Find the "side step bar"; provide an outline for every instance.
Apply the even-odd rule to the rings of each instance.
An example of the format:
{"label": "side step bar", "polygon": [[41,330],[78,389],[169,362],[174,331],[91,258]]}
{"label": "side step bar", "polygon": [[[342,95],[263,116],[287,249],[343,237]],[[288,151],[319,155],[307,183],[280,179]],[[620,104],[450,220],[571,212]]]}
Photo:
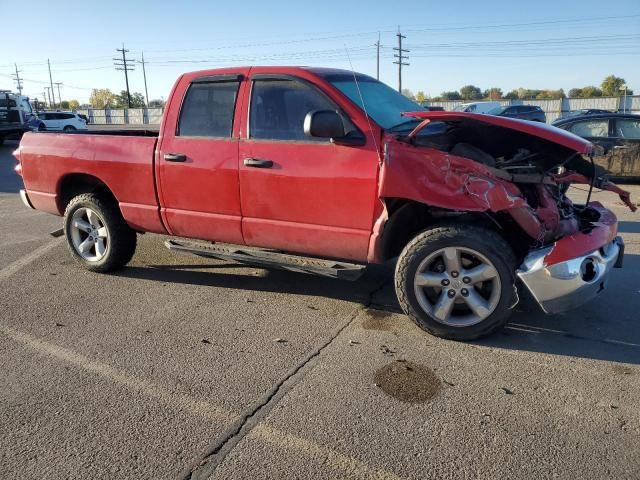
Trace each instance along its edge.
{"label": "side step bar", "polygon": [[274,268],[297,272],[312,274],[326,277],[352,281],[357,280],[365,271],[366,265],[349,263],[280,253],[275,251],[248,247],[240,247],[228,245],[208,244],[170,240],[165,240],[165,245],[169,250],[177,252],[224,260],[231,260],[243,264],[268,268]]}

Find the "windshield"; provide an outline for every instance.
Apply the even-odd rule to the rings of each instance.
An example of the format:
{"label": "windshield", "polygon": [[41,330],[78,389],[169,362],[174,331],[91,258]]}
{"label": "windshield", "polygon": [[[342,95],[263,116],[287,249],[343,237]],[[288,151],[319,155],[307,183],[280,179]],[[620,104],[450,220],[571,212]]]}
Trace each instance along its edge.
{"label": "windshield", "polygon": [[455,107],[454,108],[452,111],[459,112],[466,112],[469,105],[467,104],[460,104]]}
{"label": "windshield", "polygon": [[402,117],[401,112],[424,111],[423,107],[399,93],[385,84],[363,74],[356,74],[360,94],[354,80],[354,75],[350,73],[331,73],[322,76],[345,95],[354,103],[361,108],[363,107],[360,95],[361,94],[365,104],[364,109],[373,120],[384,129],[390,129],[419,122],[419,120]]}

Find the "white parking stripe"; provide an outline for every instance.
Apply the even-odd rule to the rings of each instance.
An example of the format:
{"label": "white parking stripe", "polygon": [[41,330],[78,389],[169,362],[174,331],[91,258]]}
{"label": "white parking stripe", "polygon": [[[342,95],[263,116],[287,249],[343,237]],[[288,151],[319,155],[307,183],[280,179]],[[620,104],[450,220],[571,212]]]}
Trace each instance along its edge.
{"label": "white parking stripe", "polygon": [[61,239],[57,239],[38,248],[21,258],[8,265],[0,270],[0,281],[2,281],[14,274],[57,246],[61,244]]}
{"label": "white parking stripe", "polygon": [[96,361],[66,348],[39,339],[27,333],[21,332],[7,326],[0,325],[0,332],[16,342],[26,345],[41,354],[47,355],[108,380],[120,386],[133,390],[160,401],[167,405],[210,420],[231,422],[238,420],[239,416],[229,411],[224,410],[205,401],[198,400],[188,395],[169,391],[148,381],[130,375],[101,362]]}

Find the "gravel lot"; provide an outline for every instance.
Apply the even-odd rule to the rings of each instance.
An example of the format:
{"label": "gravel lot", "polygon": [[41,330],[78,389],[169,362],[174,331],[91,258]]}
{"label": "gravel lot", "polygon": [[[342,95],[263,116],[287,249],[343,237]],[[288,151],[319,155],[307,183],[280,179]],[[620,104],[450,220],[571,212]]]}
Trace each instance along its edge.
{"label": "gravel lot", "polygon": [[[463,478],[640,478],[640,214],[631,214],[612,194],[596,193],[594,197],[616,210],[627,246],[626,268],[616,271],[599,299],[568,315],[547,317],[534,309],[518,310],[506,330],[481,342],[456,343],[427,336],[399,312],[391,285],[391,266],[371,269],[361,281],[350,283],[170,254],[159,236],[140,235],[138,250],[130,266],[114,275],[92,274],[74,266],[62,240],[47,235],[61,225],[60,219],[24,208],[17,195],[21,182],[13,173],[12,144],[0,147],[0,403],[0,478],[212,478],[217,479],[308,478],[458,479]],[[640,201],[640,188],[633,187],[636,201]]]}

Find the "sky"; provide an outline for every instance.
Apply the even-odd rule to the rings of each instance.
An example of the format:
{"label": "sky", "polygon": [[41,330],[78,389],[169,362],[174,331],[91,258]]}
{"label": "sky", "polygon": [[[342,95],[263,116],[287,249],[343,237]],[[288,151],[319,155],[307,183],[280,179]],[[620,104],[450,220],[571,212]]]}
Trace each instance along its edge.
{"label": "sky", "polygon": [[[20,11],[15,0],[0,0],[3,33],[0,43],[0,89],[16,90],[13,76],[16,63],[23,79],[23,93],[41,100],[49,79],[46,59],[50,59],[53,82],[61,82],[62,98],[87,102],[92,88],[108,88],[117,93],[125,88],[124,72],[115,70],[113,58],[121,54],[115,50],[124,44],[130,59],[139,62],[144,51],[149,99],[166,99],[174,81],[182,72],[227,66],[252,65],[310,65],[352,69],[376,76],[376,40],[381,41],[380,79],[397,89],[397,66],[393,64],[398,28],[405,37],[402,47],[409,49],[409,66],[403,68],[403,87],[432,96],[470,84],[483,88],[500,87],[505,93],[513,88],[552,89],[598,85],[610,73],[625,79],[629,88],[640,92],[640,4],[639,0],[595,1],[466,1],[338,1],[292,2],[253,0],[234,2],[194,0],[170,1],[74,1],[57,2],[30,0],[28,10]],[[142,65],[135,62],[129,80],[131,91],[144,93]]]}

